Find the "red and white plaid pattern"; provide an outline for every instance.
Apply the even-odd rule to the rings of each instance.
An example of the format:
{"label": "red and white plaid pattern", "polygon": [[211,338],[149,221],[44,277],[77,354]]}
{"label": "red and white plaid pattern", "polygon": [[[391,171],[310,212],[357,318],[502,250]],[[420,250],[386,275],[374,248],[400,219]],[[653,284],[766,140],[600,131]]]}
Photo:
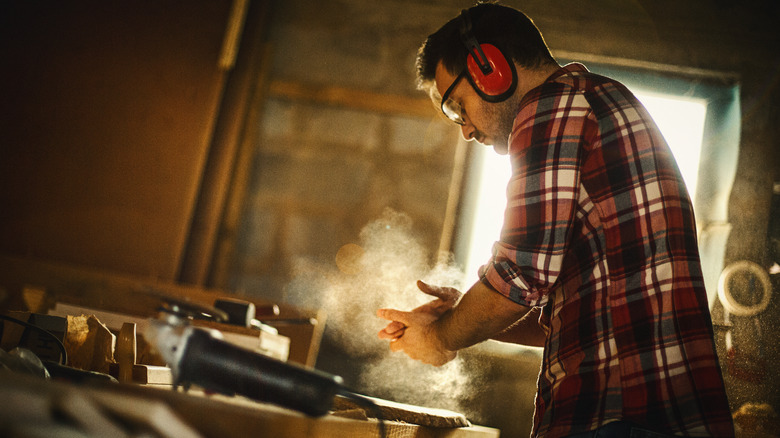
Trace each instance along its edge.
{"label": "red and white plaid pattern", "polygon": [[612,420],[629,420],[662,432],[692,436],[732,437],[734,431],[714,343],[712,326],[699,260],[693,210],[675,162],[662,135],[642,105],[621,83],[590,73],[581,64],[569,64],[524,97],[510,137],[510,155],[513,171],[507,190],[507,207],[500,241],[495,243],[491,261],[480,269],[481,279],[516,303],[542,307],[540,322],[548,333],[538,385],[533,436],[557,437],[592,430]]}

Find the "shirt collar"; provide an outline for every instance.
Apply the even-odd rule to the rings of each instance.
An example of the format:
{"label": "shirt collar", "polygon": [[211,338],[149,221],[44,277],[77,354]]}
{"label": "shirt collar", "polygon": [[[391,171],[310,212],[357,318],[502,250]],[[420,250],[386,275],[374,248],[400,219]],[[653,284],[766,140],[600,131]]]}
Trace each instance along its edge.
{"label": "shirt collar", "polygon": [[574,73],[584,73],[589,71],[582,63],[572,62],[562,67],[557,70],[544,81],[547,82],[553,81],[561,76],[570,75]]}

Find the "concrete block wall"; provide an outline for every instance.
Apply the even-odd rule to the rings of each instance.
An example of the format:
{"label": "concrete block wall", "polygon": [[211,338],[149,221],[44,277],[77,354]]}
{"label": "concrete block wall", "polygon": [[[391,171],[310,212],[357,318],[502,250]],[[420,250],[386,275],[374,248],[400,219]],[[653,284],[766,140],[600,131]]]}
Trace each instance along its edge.
{"label": "concrete block wall", "polygon": [[[291,264],[300,256],[331,264],[340,246],[357,242],[360,229],[390,208],[409,215],[421,240],[433,253],[439,246],[459,130],[443,121],[431,105],[430,117],[381,114],[296,100],[272,97],[262,102],[252,175],[229,288],[275,300],[287,300],[285,287],[291,279]],[[444,7],[438,4],[344,0],[321,2],[306,0],[272,1],[268,40],[271,56],[268,81],[281,80],[417,98],[425,95],[416,89],[414,65],[418,46],[454,8],[470,6],[471,2],[454,2]]]}
{"label": "concrete block wall", "polygon": [[339,247],[349,243],[356,243],[360,229],[380,216],[386,207],[410,215],[421,240],[429,248],[438,248],[447,202],[458,132],[434,114],[428,119],[405,116],[389,116],[290,100],[270,99],[265,102],[245,214],[240,232],[234,288],[274,300],[286,301],[285,287],[290,278],[291,262],[301,257],[332,264]]}

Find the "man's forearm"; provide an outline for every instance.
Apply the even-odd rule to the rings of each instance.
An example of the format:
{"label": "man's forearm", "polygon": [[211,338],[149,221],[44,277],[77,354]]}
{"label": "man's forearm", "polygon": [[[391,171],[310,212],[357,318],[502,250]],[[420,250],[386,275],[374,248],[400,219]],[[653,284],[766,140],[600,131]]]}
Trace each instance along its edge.
{"label": "man's forearm", "polygon": [[491,339],[502,342],[511,343],[528,346],[543,347],[546,339],[546,334],[542,329],[538,321],[540,312],[540,308],[536,307],[509,327],[496,335],[491,337]]}
{"label": "man's forearm", "polygon": [[435,324],[434,329],[442,344],[447,350],[454,351],[468,347],[493,337],[505,330],[529,312],[531,308],[517,304],[482,283],[478,281],[469,290],[455,307],[443,315]]}

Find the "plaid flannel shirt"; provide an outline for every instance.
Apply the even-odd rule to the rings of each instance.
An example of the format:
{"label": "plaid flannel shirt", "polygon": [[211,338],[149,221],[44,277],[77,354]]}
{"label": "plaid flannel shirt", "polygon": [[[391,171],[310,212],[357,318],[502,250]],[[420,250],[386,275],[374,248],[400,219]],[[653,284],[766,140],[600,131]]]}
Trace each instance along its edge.
{"label": "plaid flannel shirt", "polygon": [[590,73],[581,64],[568,64],[524,97],[509,140],[513,173],[507,188],[507,206],[500,241],[495,243],[491,260],[479,270],[483,281],[518,304],[543,307],[539,322],[547,334],[535,403],[533,436],[557,437],[592,430],[613,420],[630,420],[660,432],[694,436],[730,437],[735,434],[714,343],[712,325],[701,271],[692,206],[670,150],[651,117],[633,95],[621,83]]}

